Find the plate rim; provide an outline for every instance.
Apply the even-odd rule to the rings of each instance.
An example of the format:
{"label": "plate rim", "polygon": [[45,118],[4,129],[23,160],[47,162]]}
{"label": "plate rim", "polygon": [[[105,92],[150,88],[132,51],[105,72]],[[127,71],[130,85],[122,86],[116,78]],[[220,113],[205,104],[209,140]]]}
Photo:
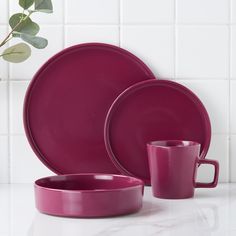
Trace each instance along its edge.
{"label": "plate rim", "polygon": [[204,117],[204,123],[208,125],[206,125],[206,141],[203,149],[200,155],[200,159],[204,159],[208,152],[210,146],[211,138],[211,125],[210,118],[206,109],[204,105],[200,99],[195,93],[185,86],[181,84],[174,81],[161,79],[156,80],[150,79],[151,80],[142,81],[130,86],[119,95],[114,101],[110,107],[107,113],[104,126],[104,140],[106,149],[109,156],[111,160],[118,170],[123,174],[129,175],[137,178],[141,178],[147,186],[151,184],[150,178],[146,179],[139,176],[135,175],[131,172],[119,162],[119,158],[117,158],[113,151],[110,141],[110,134],[109,129],[110,131],[111,120],[116,109],[120,103],[133,93],[140,89],[147,87],[158,86],[162,85],[176,89],[180,91],[186,95],[196,104],[197,104],[198,110],[201,110],[202,117]]}
{"label": "plate rim", "polygon": [[[62,57],[73,52],[82,48],[93,47],[101,47],[113,49],[113,50],[131,58],[131,60],[135,61],[139,66],[143,68],[147,76],[147,80],[151,80],[155,79],[155,76],[151,70],[142,60],[132,53],[125,49],[115,45],[105,43],[95,42],[90,42],[86,43],[82,43],[65,48],[54,55],[47,60],[37,71],[30,82],[27,88],[24,99],[23,106],[23,124],[26,137],[30,146],[37,157],[48,169],[57,174],[68,174],[56,168],[50,163],[48,159],[40,150],[35,140],[31,129],[28,109],[30,103],[32,92],[38,81],[40,77],[41,73],[43,73],[50,65],[54,63]],[[118,170],[114,165],[114,169]]]}

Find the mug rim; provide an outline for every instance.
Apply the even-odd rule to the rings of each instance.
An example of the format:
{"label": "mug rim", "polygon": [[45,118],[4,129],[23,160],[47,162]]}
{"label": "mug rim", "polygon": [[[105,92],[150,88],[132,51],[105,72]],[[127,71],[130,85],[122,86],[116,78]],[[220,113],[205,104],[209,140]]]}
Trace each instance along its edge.
{"label": "mug rim", "polygon": [[[147,143],[147,146],[149,146],[161,148],[183,148],[196,146],[200,146],[201,144],[195,141],[187,140],[155,140]],[[169,146],[168,144],[169,142]]]}

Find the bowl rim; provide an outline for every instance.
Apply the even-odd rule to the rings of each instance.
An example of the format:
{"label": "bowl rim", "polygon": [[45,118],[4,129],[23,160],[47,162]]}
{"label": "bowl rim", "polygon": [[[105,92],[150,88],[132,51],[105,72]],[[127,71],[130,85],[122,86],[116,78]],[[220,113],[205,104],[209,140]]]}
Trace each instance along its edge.
{"label": "bowl rim", "polygon": [[[34,188],[37,189],[45,190],[55,192],[76,193],[74,194],[85,193],[89,193],[114,192],[127,191],[129,190],[142,188],[142,193],[143,195],[144,185],[144,181],[138,178],[131,176],[119,175],[115,174],[95,173],[82,173],[80,174],[72,174],[54,175],[45,177],[38,179],[34,182]],[[87,190],[86,189],[80,190],[66,189],[60,188],[60,189],[49,187],[45,187],[41,185],[38,183],[39,181],[51,178],[55,178],[75,176],[95,176],[93,175],[106,176],[110,176],[115,177],[122,178],[128,181],[128,179],[131,179],[137,181],[137,184],[133,186],[124,187],[114,188],[104,189],[106,188]]]}

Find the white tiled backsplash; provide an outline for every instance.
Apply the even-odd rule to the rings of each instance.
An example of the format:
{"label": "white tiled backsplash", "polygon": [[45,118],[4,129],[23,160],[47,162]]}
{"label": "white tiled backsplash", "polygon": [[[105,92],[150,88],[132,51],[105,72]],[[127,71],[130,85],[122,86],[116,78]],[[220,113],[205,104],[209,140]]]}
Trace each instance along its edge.
{"label": "white tiled backsplash", "polygon": [[[35,156],[28,144],[24,134],[22,119],[22,108],[24,95],[29,82],[36,71],[48,58],[65,47],[84,42],[106,42],[126,48],[141,58],[151,68],[158,78],[174,80],[188,87],[198,95],[205,105],[211,118],[213,135],[209,152],[207,157],[219,160],[220,164],[220,182],[236,182],[236,0],[87,0],[53,0],[54,14],[39,14],[34,19],[41,24],[41,35],[49,39],[49,46],[44,50],[33,50],[31,59],[21,64],[9,64],[0,60],[0,106],[0,182],[31,182],[40,177],[52,174]],[[18,6],[18,0],[1,0],[0,7],[0,38],[4,37],[8,28],[7,24],[9,15],[19,10]],[[199,171],[199,179],[206,181],[211,179],[213,170],[202,166]]]}

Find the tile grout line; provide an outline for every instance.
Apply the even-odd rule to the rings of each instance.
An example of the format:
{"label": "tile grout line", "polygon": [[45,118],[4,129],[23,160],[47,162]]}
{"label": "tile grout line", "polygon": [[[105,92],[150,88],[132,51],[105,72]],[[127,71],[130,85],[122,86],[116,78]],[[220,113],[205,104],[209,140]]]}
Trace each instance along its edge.
{"label": "tile grout line", "polygon": [[63,35],[63,50],[65,48],[66,42],[65,44],[66,38],[65,26],[66,24],[65,25],[66,20],[65,17],[66,13],[66,9],[67,5],[66,7],[66,1],[63,1],[63,21],[62,25]]}
{"label": "tile grout line", "polygon": [[11,181],[11,157],[10,144],[11,140],[10,135],[10,88],[9,71],[9,64],[8,62],[7,71],[8,69],[8,73],[7,90],[7,120],[8,118],[7,125],[7,139],[8,143],[7,144],[7,155],[8,161],[7,160],[8,167],[7,165],[8,175],[7,177],[8,181],[6,182],[10,183]]}
{"label": "tile grout line", "polygon": [[120,48],[121,44],[120,46],[120,40],[121,36],[120,38],[121,30],[121,0],[119,0],[118,7],[119,14],[118,15],[118,28],[119,40],[118,44]]}
{"label": "tile grout line", "polygon": [[231,136],[230,138],[231,132],[231,59],[232,61],[231,54],[232,45],[231,34],[232,36],[231,18],[232,0],[229,0],[229,24],[228,28],[229,30],[228,34],[229,36],[228,49],[229,53],[228,70],[229,70],[228,74],[229,78],[228,87],[228,133],[229,131],[228,140],[228,151],[227,149],[228,155],[228,182],[230,183],[232,182],[231,175],[231,164],[232,162],[230,153],[231,143]]}
{"label": "tile grout line", "polygon": [[[164,23],[166,22],[154,23],[150,22],[148,23],[144,23],[138,22],[140,23],[122,23],[123,25],[133,27],[146,26],[146,27],[171,26],[174,24],[172,23]],[[116,23],[65,23],[66,26],[78,26],[85,27],[94,26],[98,27],[115,26],[119,26],[119,23],[115,24]],[[203,24],[197,23],[193,24],[181,23],[176,23],[176,25],[181,26],[192,27],[190,26],[199,27],[212,27],[227,26],[232,25],[230,24],[227,23],[223,24],[219,24],[201,23]],[[63,24],[61,24],[40,24],[43,26],[59,26]],[[122,2],[120,5],[122,6]],[[236,25],[236,24],[232,24],[233,25]],[[121,15],[122,17],[122,14]]]}
{"label": "tile grout line", "polygon": [[29,82],[32,80],[30,79],[11,79],[8,81],[13,82]]}
{"label": "tile grout line", "polygon": [[123,13],[122,8],[123,10],[123,0],[119,0],[119,46],[122,47],[122,23]]}
{"label": "tile grout line", "polygon": [[216,78],[210,77],[211,78],[204,77],[200,77],[196,78],[198,77],[194,77],[188,78],[190,77],[186,78],[177,78],[177,80],[182,81],[190,81],[188,82],[193,81],[215,81],[213,80],[220,81],[228,81],[229,77],[228,79],[228,76],[224,78],[220,78],[214,77]]}
{"label": "tile grout line", "polygon": [[[43,23],[39,25],[44,26],[64,26],[95,26],[99,27],[106,26],[119,26],[119,23],[115,24],[115,23],[76,23],[68,23],[65,22],[61,23],[49,23],[47,24]],[[208,27],[215,26],[230,26],[228,25],[236,26],[236,23],[195,23],[176,23],[176,25],[181,26],[204,26]],[[145,23],[138,22],[136,23],[126,23],[123,25],[130,26],[151,26],[149,27],[156,26],[170,26],[174,24],[172,23],[159,22],[151,23],[153,22]],[[0,26],[6,26],[9,24],[5,23],[0,23]],[[120,4],[121,6],[123,5],[121,4]],[[121,1],[123,0],[119,0]],[[65,5],[65,2],[64,3]]]}
{"label": "tile grout line", "polygon": [[[7,115],[8,119],[7,128],[7,134],[8,132],[7,139],[8,142],[7,146],[8,166],[7,168],[8,172],[8,184],[11,183],[11,157],[10,144],[11,140],[10,135],[10,65],[8,61],[7,63]],[[10,3],[11,2],[7,1],[7,6],[8,12],[7,16],[9,20],[10,12]],[[10,25],[6,24],[7,28],[7,31],[9,31],[9,26]],[[8,41],[7,46],[9,46],[9,42]]]}
{"label": "tile grout line", "polygon": [[[7,101],[7,105],[8,103],[7,110],[8,121],[7,125],[8,135],[7,137],[8,141],[7,146],[8,152],[7,150],[8,162],[8,184],[12,183],[11,182],[11,151],[10,144],[11,140],[10,135],[10,65],[8,61],[7,64]],[[9,210],[10,208],[10,212],[8,216],[8,219],[10,223],[8,227],[8,230],[10,234],[12,233],[11,224],[11,205],[9,200],[8,205]],[[7,3],[8,14],[7,15],[9,20],[10,14],[10,3],[8,0]],[[11,198],[11,189],[9,192],[9,198]],[[10,30],[8,23],[7,25],[7,30]],[[7,46],[9,46],[9,42],[8,41]]]}
{"label": "tile grout line", "polygon": [[[174,23],[170,22],[146,22],[148,23],[140,22],[134,22],[130,23],[124,23],[124,25],[131,26],[170,26]],[[75,23],[71,22],[72,23],[66,23],[67,26],[99,26],[116,26],[120,24],[118,23],[98,23],[82,22],[78,23],[74,22]],[[207,26],[205,27],[214,26],[226,26],[231,24],[229,23],[201,23],[197,22],[195,23],[176,23],[177,25],[184,26]],[[56,24],[50,23],[52,24],[42,24],[42,26],[60,25],[60,23]],[[236,25],[236,23],[235,23],[231,25]],[[123,4],[121,3],[120,5],[122,6]]]}

